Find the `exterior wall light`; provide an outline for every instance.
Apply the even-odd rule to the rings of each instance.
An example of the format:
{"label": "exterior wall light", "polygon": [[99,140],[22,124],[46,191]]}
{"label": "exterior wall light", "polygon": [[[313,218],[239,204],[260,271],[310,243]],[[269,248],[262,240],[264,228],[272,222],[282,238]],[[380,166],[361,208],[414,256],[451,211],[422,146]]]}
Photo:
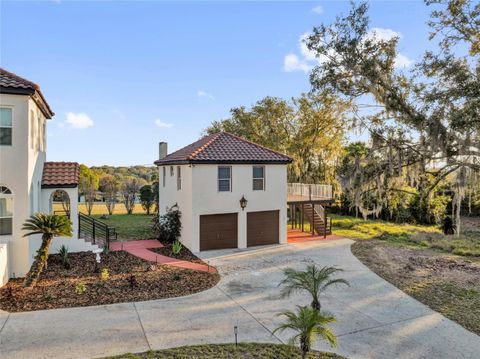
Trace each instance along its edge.
{"label": "exterior wall light", "polygon": [[247,205],[248,202],[246,198],[245,200],[245,198],[242,194],[242,197],[239,202],[240,202],[240,207],[241,205],[242,211],[243,211]]}

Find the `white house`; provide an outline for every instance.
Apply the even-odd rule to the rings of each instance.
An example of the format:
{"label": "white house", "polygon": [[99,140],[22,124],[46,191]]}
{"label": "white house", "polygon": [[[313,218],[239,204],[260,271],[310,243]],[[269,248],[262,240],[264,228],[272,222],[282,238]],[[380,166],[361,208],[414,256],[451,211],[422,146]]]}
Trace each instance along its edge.
{"label": "white house", "polygon": [[286,243],[287,237],[287,165],[293,161],[290,157],[233,135],[225,132],[219,132],[205,137],[173,153],[167,155],[167,144],[163,142],[159,145],[160,159],[154,162],[159,168],[159,215],[163,214],[172,206],[177,204],[182,214],[181,242],[193,252],[213,249],[230,248],[245,248],[251,246],[280,243]]}
{"label": "white house", "polygon": [[78,163],[70,162],[46,162],[47,133],[47,123],[54,115],[40,90],[38,85],[3,69],[0,69],[0,287],[11,277],[24,276],[30,267],[35,254],[40,244],[40,236],[23,237],[24,233],[21,229],[24,222],[29,216],[37,212],[53,213],[52,202],[57,198],[61,197],[72,222],[74,233],[74,238],[56,238],[52,244],[51,252],[55,252],[64,243],[71,252],[99,248],[78,238],[78,207],[77,209],[79,169]]}

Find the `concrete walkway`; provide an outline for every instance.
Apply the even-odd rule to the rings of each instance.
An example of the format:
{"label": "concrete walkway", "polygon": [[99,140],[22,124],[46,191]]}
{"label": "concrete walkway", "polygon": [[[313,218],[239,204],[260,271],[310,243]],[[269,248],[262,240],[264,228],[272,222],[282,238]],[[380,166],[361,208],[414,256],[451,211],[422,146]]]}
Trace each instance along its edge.
{"label": "concrete walkway", "polygon": [[[296,304],[308,304],[308,297],[301,294],[289,299],[280,299],[277,285],[282,277],[281,269],[288,267],[302,268],[311,262],[320,265],[336,265],[345,269],[343,276],[353,284],[349,288],[340,287],[331,291],[322,300],[323,307],[336,315],[338,320],[333,329],[339,338],[339,346],[335,351],[350,358],[446,358],[480,358],[480,337],[468,331],[406,295],[370,271],[350,253],[350,240],[340,239],[260,248],[255,250],[209,252],[203,257],[219,269],[223,279],[215,288],[191,296],[153,301],[13,314],[0,313],[0,358],[88,358],[191,344],[233,342],[233,326],[238,326],[239,341],[287,342],[290,332],[272,336],[272,331],[282,320],[274,314],[286,309],[293,309]],[[331,350],[325,343],[318,343],[316,349]]]}
{"label": "concrete walkway", "polygon": [[198,263],[178,259],[162,255],[152,251],[149,249],[165,247],[157,240],[137,240],[133,241],[127,241],[123,242],[119,241],[112,242],[110,245],[110,250],[115,251],[123,250],[135,256],[158,264],[163,264],[183,268],[206,272],[214,273],[217,271],[214,267]]}

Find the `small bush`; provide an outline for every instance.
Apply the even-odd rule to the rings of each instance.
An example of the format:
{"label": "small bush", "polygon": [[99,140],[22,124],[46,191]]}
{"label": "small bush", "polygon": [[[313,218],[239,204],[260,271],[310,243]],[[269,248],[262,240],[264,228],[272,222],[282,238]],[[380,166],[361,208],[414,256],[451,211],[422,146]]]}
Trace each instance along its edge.
{"label": "small bush", "polygon": [[84,282],[81,282],[76,285],[75,290],[76,294],[81,295],[85,293],[87,288]]}
{"label": "small bush", "polygon": [[181,213],[179,210],[177,205],[173,205],[167,212],[161,216],[155,216],[153,222],[153,228],[157,235],[157,237],[160,241],[168,243],[172,243],[176,241],[180,235],[181,231]]}
{"label": "small bush", "polygon": [[100,277],[102,281],[105,281],[109,280],[110,277],[109,270],[107,267],[104,267],[101,272],[101,273]]}
{"label": "small bush", "polygon": [[178,255],[181,251],[183,246],[182,245],[180,241],[176,240],[173,244],[172,247],[172,251],[174,255]]}
{"label": "small bush", "polygon": [[59,250],[59,254],[63,265],[65,269],[70,269],[71,265],[70,266],[70,261],[68,257],[68,247],[67,247],[64,245],[62,245]]}

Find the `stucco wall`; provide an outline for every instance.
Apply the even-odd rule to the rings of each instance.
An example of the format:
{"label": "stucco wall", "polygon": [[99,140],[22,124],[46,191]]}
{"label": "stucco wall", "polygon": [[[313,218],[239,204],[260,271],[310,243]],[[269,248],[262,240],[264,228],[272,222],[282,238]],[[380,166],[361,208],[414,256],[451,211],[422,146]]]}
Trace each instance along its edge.
{"label": "stucco wall", "polygon": [[9,279],[8,264],[8,245],[5,243],[1,243],[0,246],[0,287],[7,283],[8,279]]}
{"label": "stucco wall", "polygon": [[44,205],[42,201],[41,180],[44,163],[46,159],[46,118],[32,99],[26,95],[19,95],[1,94],[0,99],[0,106],[13,108],[12,146],[0,146],[0,184],[9,188],[13,194],[13,235],[0,235],[0,243],[8,243],[9,269],[10,275],[17,277],[25,275],[29,268],[38,245],[40,236],[35,236],[28,238],[24,238],[21,228],[24,222],[31,214],[41,211]]}
{"label": "stucco wall", "polygon": [[177,190],[177,166],[173,166],[173,176],[170,175],[170,166],[165,166],[166,170],[166,177],[165,186],[163,186],[163,173],[162,166],[159,167],[159,214],[161,215],[165,213],[167,209],[176,204],[177,204],[181,212],[182,216],[181,220],[182,226],[180,241],[188,248],[191,249],[192,245],[191,241],[192,235],[191,228],[192,230],[192,167],[188,165],[180,165],[181,171],[182,185],[180,190]]}
{"label": "stucco wall", "polygon": [[[252,165],[232,165],[232,192],[218,192],[217,171],[218,165],[195,165],[193,169],[192,226],[192,251],[199,252],[199,219],[201,214],[238,213],[238,247],[243,249],[247,247],[246,230],[246,216],[247,212],[280,210],[279,223],[280,243],[286,243],[287,203],[287,174],[285,165],[265,165],[265,190],[254,191],[252,187]],[[247,207],[242,212],[239,202],[243,195],[248,200]]]}
{"label": "stucco wall", "polygon": [[[246,236],[246,216],[247,212],[276,210],[280,210],[279,223],[280,243],[286,243],[287,204],[287,178],[286,165],[265,165],[265,191],[253,191],[252,184],[252,165],[232,165],[232,192],[218,192],[217,173],[218,165],[182,165],[182,190],[176,191],[176,166],[174,166],[174,175],[170,176],[170,166],[166,166],[166,184],[163,188],[163,171],[161,166],[159,167],[160,203],[160,214],[165,213],[165,207],[178,203],[182,214],[182,227],[181,242],[194,252],[198,252],[200,248],[199,241],[199,220],[201,214],[238,213],[238,248],[245,248],[247,243]],[[246,209],[242,212],[239,202],[243,194],[248,201]]]}

